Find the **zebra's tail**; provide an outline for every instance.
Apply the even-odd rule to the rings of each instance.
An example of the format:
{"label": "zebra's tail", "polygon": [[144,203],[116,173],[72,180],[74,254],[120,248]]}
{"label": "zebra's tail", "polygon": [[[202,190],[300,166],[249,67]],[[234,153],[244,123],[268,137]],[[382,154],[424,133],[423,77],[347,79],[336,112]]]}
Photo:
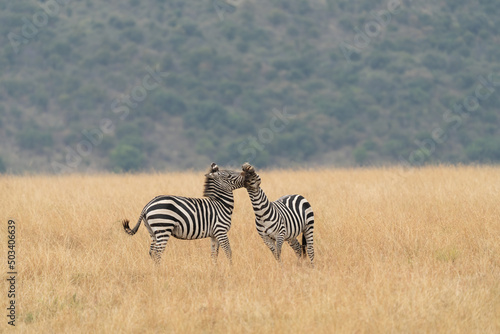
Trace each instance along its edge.
{"label": "zebra's tail", "polygon": [[122,222],[125,232],[130,235],[133,236],[137,231],[138,230],[143,219],[144,217],[142,212],[137,223],[132,230],[131,228],[130,230],[129,224],[129,220],[127,219],[123,220]]}
{"label": "zebra's tail", "polygon": [[304,232],[302,235],[302,246],[301,244],[302,252],[302,257],[307,257],[306,249],[307,243]]}

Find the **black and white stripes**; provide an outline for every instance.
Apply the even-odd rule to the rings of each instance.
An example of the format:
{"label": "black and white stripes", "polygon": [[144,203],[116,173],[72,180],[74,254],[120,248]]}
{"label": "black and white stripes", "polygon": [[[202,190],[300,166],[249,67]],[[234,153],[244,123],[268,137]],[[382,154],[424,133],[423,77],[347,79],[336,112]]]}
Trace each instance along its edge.
{"label": "black and white stripes", "polygon": [[244,173],[224,170],[219,171],[217,164],[212,163],[209,173],[205,175],[204,198],[191,198],[176,196],[157,196],[146,205],[142,211],[135,227],[130,229],[128,220],[123,220],[123,227],[128,234],[134,235],[143,221],[151,237],[150,256],[158,263],[170,236],[180,239],[190,240],[211,237],[212,258],[216,261],[220,245],[231,263],[231,250],[227,234],[231,225],[231,216],[234,208],[233,191],[244,186]]}
{"label": "black and white stripes", "polygon": [[[261,180],[259,175],[255,171],[254,167],[247,163],[242,166],[245,177],[245,186],[247,190],[254,210],[256,227],[259,234],[265,243],[273,253],[277,260],[281,262],[281,250],[283,242],[286,240],[295,252],[298,258],[308,255],[313,266],[314,260],[313,238],[314,224],[314,215],[311,207],[308,201],[302,195],[286,195],[273,202],[269,201],[265,193],[260,187]],[[302,232],[302,246],[296,239]]]}
{"label": "black and white stripes", "polygon": [[[310,203],[301,195],[286,195],[271,203],[260,186],[261,181],[253,166],[247,163],[242,166],[243,172],[220,170],[216,164],[212,163],[209,173],[205,175],[205,184],[203,198],[192,198],[176,196],[158,196],[153,199],[144,207],[134,228],[130,229],[128,220],[122,221],[125,232],[131,235],[135,234],[143,221],[151,237],[150,256],[158,263],[170,237],[187,240],[211,237],[211,253],[213,260],[217,260],[219,247],[223,248],[230,262],[232,257],[231,250],[227,234],[231,226],[231,218],[234,206],[233,190],[244,187],[247,189],[254,211],[257,231],[277,260],[281,263],[281,251],[284,241],[288,242],[299,259],[308,256],[312,265],[314,265],[314,250],[313,246],[314,216]],[[302,232],[302,245],[296,239]]]}

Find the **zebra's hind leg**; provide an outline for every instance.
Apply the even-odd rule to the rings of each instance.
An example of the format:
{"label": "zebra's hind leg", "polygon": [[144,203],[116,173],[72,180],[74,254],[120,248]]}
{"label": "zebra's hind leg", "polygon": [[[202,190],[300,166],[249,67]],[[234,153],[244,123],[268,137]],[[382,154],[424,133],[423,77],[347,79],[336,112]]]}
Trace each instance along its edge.
{"label": "zebra's hind leg", "polygon": [[150,246],[149,254],[151,258],[152,258],[155,263],[155,264],[159,264],[160,260],[157,256],[156,245],[156,241],[157,240],[153,239]]}
{"label": "zebra's hind leg", "polygon": [[305,231],[304,232],[303,239],[305,240],[306,244],[306,251],[311,263],[311,266],[314,267],[314,255],[313,240],[313,236],[314,226],[311,224],[307,226]]}
{"label": "zebra's hind leg", "polygon": [[302,247],[296,238],[291,238],[293,239],[288,240],[288,242],[291,247],[294,251],[299,260],[301,259],[302,255]]}
{"label": "zebra's hind leg", "polygon": [[218,256],[219,250],[219,244],[218,240],[214,237],[211,237],[211,254],[212,260],[216,265]]}
{"label": "zebra's hind leg", "polygon": [[216,240],[217,238],[218,243],[223,249],[231,265],[232,263],[232,252],[230,246],[229,240],[225,231],[224,233],[220,233],[215,236]]}
{"label": "zebra's hind leg", "polygon": [[161,258],[162,254],[165,248],[170,236],[172,232],[171,230],[167,230],[165,231],[161,231],[163,232],[157,234],[155,242],[152,242],[150,250],[150,255],[157,265],[158,263],[159,265]]}

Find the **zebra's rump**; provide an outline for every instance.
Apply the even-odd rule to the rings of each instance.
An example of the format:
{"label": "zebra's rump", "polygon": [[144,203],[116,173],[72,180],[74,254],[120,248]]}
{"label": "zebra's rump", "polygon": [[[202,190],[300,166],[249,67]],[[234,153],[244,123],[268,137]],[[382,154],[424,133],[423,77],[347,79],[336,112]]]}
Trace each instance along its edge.
{"label": "zebra's rump", "polygon": [[308,220],[313,216],[311,206],[307,200],[301,195],[294,194],[296,195],[284,195],[272,203],[277,209],[281,217],[286,230],[285,240],[296,238],[299,234],[303,232]]}

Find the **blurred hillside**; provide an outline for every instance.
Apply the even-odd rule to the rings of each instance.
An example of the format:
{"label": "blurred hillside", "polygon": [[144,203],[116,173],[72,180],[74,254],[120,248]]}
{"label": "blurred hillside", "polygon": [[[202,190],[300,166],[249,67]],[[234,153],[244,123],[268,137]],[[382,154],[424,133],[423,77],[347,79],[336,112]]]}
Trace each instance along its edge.
{"label": "blurred hillside", "polygon": [[203,168],[214,160],[222,166],[250,161],[257,166],[324,165],[350,166],[405,163],[415,165],[438,162],[500,162],[499,110],[500,100],[500,4],[497,0],[411,1],[399,1],[339,0],[210,1],[196,2],[157,0],[56,0],[43,1],[0,1],[0,172],[44,171],[49,172],[109,170],[117,171],[162,169]]}

